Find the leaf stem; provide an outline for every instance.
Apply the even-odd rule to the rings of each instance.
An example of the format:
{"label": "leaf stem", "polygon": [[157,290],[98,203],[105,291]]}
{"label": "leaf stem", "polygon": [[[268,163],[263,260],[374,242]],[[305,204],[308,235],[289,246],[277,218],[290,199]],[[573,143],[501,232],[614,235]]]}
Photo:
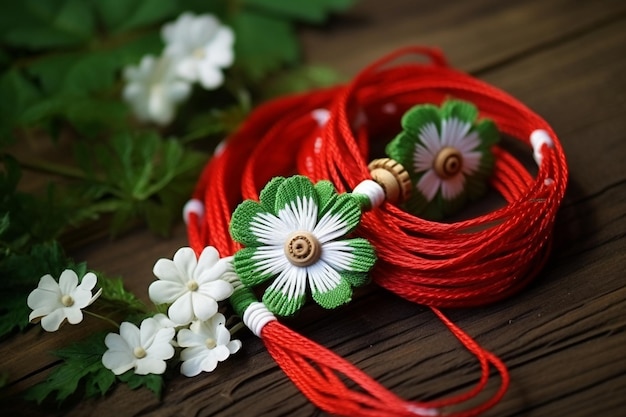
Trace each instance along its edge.
{"label": "leaf stem", "polygon": [[120,325],[111,319],[109,318],[96,313],[91,312],[87,310],[83,310],[83,312],[94,317],[105,321],[111,324],[115,327],[119,329]]}
{"label": "leaf stem", "polygon": [[30,161],[20,161],[20,165],[24,168],[32,171],[64,177],[70,179],[86,180],[87,179],[84,173],[77,169],[69,166],[57,164],[39,160],[34,160]]}
{"label": "leaf stem", "polygon": [[243,322],[239,322],[236,324],[229,330],[231,334],[232,335],[236,334],[239,331],[244,328],[245,328],[245,326]]}

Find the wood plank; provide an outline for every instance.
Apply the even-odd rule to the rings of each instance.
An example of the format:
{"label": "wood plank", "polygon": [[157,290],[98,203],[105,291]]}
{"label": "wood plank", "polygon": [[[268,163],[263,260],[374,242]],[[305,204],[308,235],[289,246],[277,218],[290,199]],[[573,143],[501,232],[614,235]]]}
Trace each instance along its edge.
{"label": "wood plank", "polygon": [[[396,0],[397,8],[386,2],[365,2],[356,10],[373,18],[366,26],[320,36],[311,50],[348,72],[394,47],[396,42],[412,43],[428,37],[450,47],[445,49],[452,61],[469,70],[482,70],[482,78],[511,92],[541,114],[553,125],[566,149],[571,169],[571,180],[566,203],[558,218],[554,255],[539,280],[514,298],[483,308],[448,311],[449,316],[485,346],[501,356],[511,368],[513,386],[501,404],[487,415],[500,416],[588,415],[595,414],[615,415],[616,410],[626,409],[626,364],[621,350],[626,343],[626,289],[624,285],[626,212],[624,95],[626,62],[623,52],[626,41],[622,3],[608,1],[592,5],[561,1],[528,3],[504,7],[488,1],[443,8],[425,2],[417,14],[412,1]],[[376,288],[360,291],[355,301],[335,314],[323,314],[310,305],[290,326],[342,355],[402,397],[414,399],[433,398],[458,392],[474,383],[479,371],[475,360],[463,350],[437,319],[427,310]],[[18,401],[10,406],[24,415],[102,416],[111,414],[142,416],[197,415],[249,415],[296,416],[323,415],[310,404],[276,367],[259,340],[245,333],[243,352],[219,366],[216,372],[195,378],[174,377],[161,403],[146,391],[131,391],[122,385],[104,400],[88,401],[70,409],[49,413]],[[184,230],[179,227],[171,240],[161,240],[142,230],[116,242],[98,242],[74,253],[79,260],[87,259],[91,267],[111,275],[122,274],[131,288],[145,299],[155,258],[171,256],[177,247],[185,244]],[[0,344],[0,370],[12,363],[18,371],[36,357],[33,372],[45,366],[36,353],[42,347],[30,345],[37,336],[27,332],[24,352],[15,352],[14,345]],[[420,38],[407,36],[417,26],[425,32]],[[384,28],[386,40],[374,28]],[[355,49],[357,44],[366,44],[369,48]]]}

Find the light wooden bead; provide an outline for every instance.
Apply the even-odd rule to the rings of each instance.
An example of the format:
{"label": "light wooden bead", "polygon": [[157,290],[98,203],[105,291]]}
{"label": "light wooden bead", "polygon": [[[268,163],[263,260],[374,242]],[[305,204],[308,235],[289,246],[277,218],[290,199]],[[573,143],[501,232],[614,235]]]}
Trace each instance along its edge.
{"label": "light wooden bead", "polygon": [[461,171],[463,166],[463,158],[461,152],[457,149],[453,147],[444,147],[438,153],[433,164],[433,167],[436,173],[440,178],[445,179],[453,177]]}
{"label": "light wooden bead", "polygon": [[321,245],[317,239],[312,233],[304,231],[298,231],[291,234],[287,239],[284,246],[285,255],[292,264],[296,266],[303,267],[311,265],[318,261],[321,255]]}
{"label": "light wooden bead", "polygon": [[384,189],[387,201],[394,203],[401,203],[407,200],[411,191],[411,181],[408,173],[401,164],[394,160],[389,158],[374,159],[369,165],[370,173],[373,179]]}

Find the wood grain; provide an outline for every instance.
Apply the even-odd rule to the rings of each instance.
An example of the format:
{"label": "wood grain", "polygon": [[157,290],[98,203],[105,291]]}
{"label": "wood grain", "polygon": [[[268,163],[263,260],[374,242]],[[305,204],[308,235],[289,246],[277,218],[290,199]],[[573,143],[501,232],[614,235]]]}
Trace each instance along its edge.
{"label": "wood grain", "polygon": [[[570,185],[556,224],[554,252],[541,277],[518,295],[487,307],[446,311],[450,318],[506,362],[511,372],[512,386],[501,403],[488,416],[626,416],[626,279],[626,167],[626,3],[617,1],[577,2],[564,0],[515,2],[488,0],[468,2],[434,2],[405,0],[361,1],[346,16],[338,17],[324,30],[307,29],[302,33],[309,61],[328,64],[349,74],[396,47],[415,43],[440,45],[453,64],[513,94],[548,120],[564,145],[570,168]],[[289,326],[345,357],[399,395],[409,399],[433,399],[470,388],[478,376],[478,365],[427,308],[410,303],[380,289],[368,288],[358,292],[354,302],[330,315],[308,305],[298,319],[288,321]],[[219,366],[216,372],[195,378],[173,377],[161,402],[145,391],[131,391],[122,385],[104,399],[88,401],[67,409],[45,410],[19,400],[2,406],[21,415],[106,416],[305,416],[324,415],[305,399],[274,363],[259,340],[242,333],[243,351]],[[117,241],[99,241],[75,251],[74,257],[109,275],[123,275],[129,288],[147,300],[147,286],[153,279],[151,271],[155,258],[172,256],[177,247],[185,245],[185,234],[182,226],[166,241],[139,230]],[[44,352],[74,333],[64,333],[46,341],[33,329],[14,341],[0,343],[0,369],[9,371],[18,388],[42,379],[55,360]]]}

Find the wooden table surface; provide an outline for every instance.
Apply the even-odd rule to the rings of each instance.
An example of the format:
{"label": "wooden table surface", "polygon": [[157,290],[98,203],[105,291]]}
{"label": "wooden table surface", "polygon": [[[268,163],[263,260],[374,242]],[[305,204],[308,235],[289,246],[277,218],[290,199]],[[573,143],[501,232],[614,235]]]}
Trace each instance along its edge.
{"label": "wooden table surface", "polygon": [[[304,29],[302,35],[308,62],[328,65],[350,76],[371,61],[400,46],[415,44],[440,46],[452,65],[507,91],[544,117],[559,135],[569,163],[570,177],[566,197],[557,219],[552,257],[536,281],[516,296],[486,307],[445,311],[447,315],[486,348],[498,355],[508,366],[512,380],[508,393],[488,416],[626,416],[626,113],[626,2],[615,0],[582,1],[564,0],[498,1],[364,0],[322,29]],[[351,304],[335,315],[310,306],[290,327],[344,357],[400,396],[414,400],[440,398],[470,387],[480,375],[476,360],[464,350],[432,312],[376,287],[359,293]],[[43,409],[18,399],[1,405],[16,415],[113,416],[297,416],[325,415],[308,402],[275,364],[260,341],[248,332],[242,333],[243,350],[217,368],[215,372],[190,379],[179,375],[169,382],[161,402],[146,390],[132,391],[122,384],[104,399],[86,401],[65,410]],[[160,239],[141,229],[115,241],[99,240],[70,253],[78,261],[87,260],[91,269],[125,277],[127,286],[146,300],[153,262],[160,257],[171,257],[178,247],[187,245],[184,227],[179,225],[170,239]],[[76,326],[66,326],[53,338],[35,328],[0,345],[0,370],[24,376],[12,387],[17,390],[45,378],[55,359],[45,353],[77,335]]]}

